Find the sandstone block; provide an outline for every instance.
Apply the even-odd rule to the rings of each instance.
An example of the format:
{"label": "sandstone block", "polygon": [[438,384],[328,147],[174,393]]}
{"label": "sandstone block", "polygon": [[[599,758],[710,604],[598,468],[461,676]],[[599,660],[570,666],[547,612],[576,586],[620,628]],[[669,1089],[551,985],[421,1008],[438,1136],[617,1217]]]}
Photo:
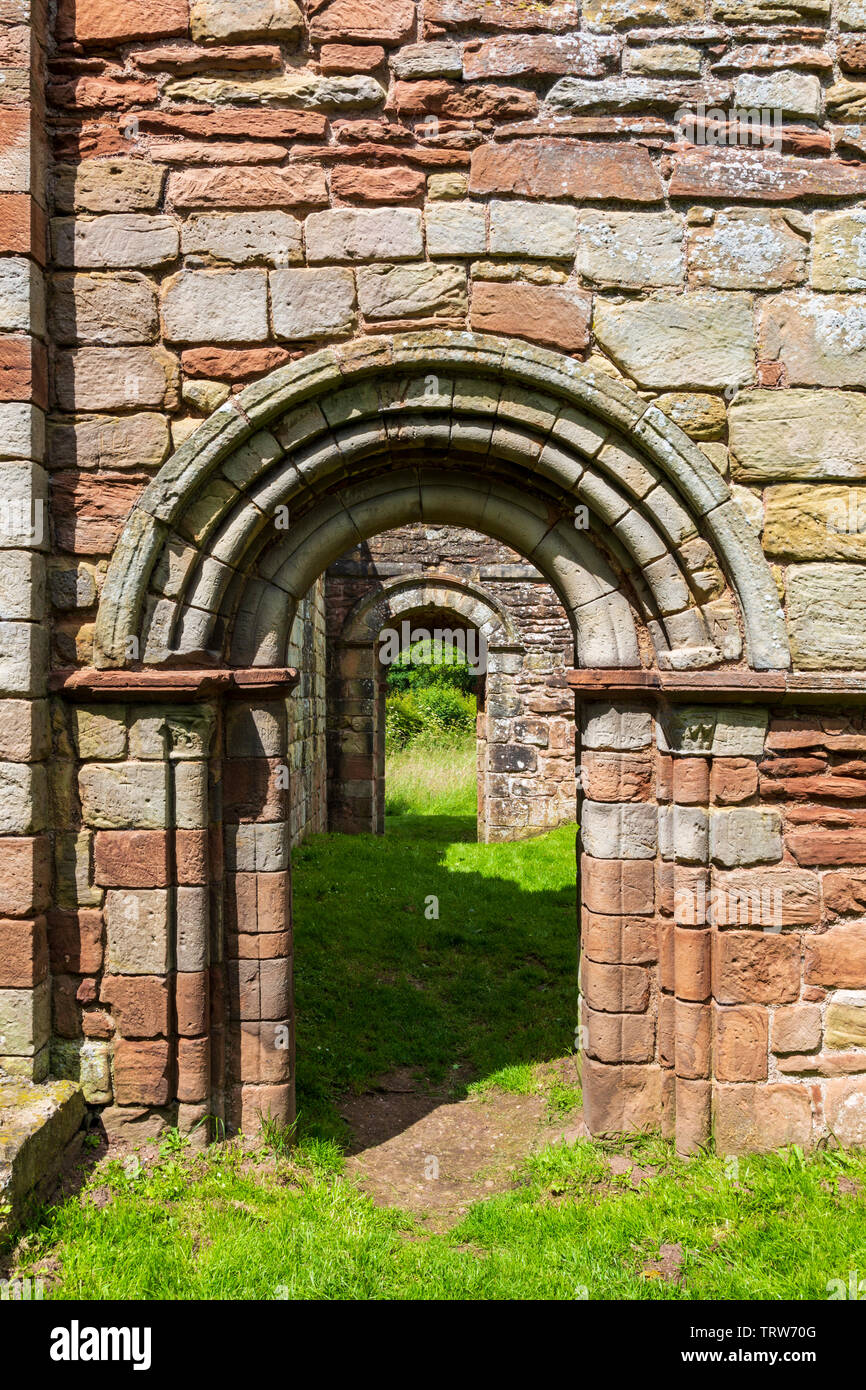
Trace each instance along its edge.
{"label": "sandstone block", "polygon": [[310,21],[310,38],[315,43],[338,41],[375,43],[395,47],[412,35],[416,20],[416,9],[413,0],[361,0],[329,0],[323,5],[318,6]]}
{"label": "sandstone block", "polygon": [[179,233],[177,224],[172,217],[139,213],[116,213],[93,219],[57,218],[51,224],[55,259],[60,266],[84,269],[155,268],[175,259],[179,251]]}
{"label": "sandstone block", "polygon": [[826,1023],[825,1046],[830,1049],[842,1049],[866,1047],[866,996],[861,992],[839,992],[828,1006]]}
{"label": "sandstone block", "polygon": [[385,88],[373,77],[362,75],[343,76],[321,75],[306,68],[263,77],[249,77],[242,75],[227,77],[198,77],[182,78],[169,81],[164,90],[169,100],[222,105],[252,104],[261,106],[292,104],[308,110],[359,112],[383,104],[386,97]]}
{"label": "sandstone block", "polygon": [[468,309],[465,268],[458,265],[420,263],[416,265],[402,265],[382,264],[366,266],[358,270],[358,297],[361,310],[365,317],[375,321],[421,317],[464,317]]}
{"label": "sandstone block", "polygon": [[841,1145],[860,1146],[866,1143],[866,1084],[862,1076],[830,1079],[825,1085],[825,1114],[827,1125]]}
{"label": "sandstone block", "polygon": [[775,862],[782,858],[782,824],[780,815],[777,811],[743,807],[730,809],[713,809],[710,814],[710,855],[714,862],[728,868]]}
{"label": "sandstone block", "polygon": [[767,1005],[788,1003],[798,999],[800,990],[800,945],[796,935],[779,935],[750,931],[724,931],[713,935],[713,991],[715,999],[721,1004],[756,1003]]}
{"label": "sandstone block", "polygon": [[[461,78],[464,74],[462,45],[446,41],[407,44],[392,55],[390,61],[391,70],[398,79],[406,80],[436,77]],[[466,71],[467,80],[474,75]]]}
{"label": "sandstone block", "polygon": [[641,387],[652,389],[688,389],[717,388],[750,382],[754,373],[754,339],[751,300],[745,295],[697,291],[684,296],[617,303],[599,300],[595,307],[594,330],[600,344]]}
{"label": "sandstone block", "polygon": [[715,1015],[714,1069],[717,1080],[729,1082],[753,1082],[766,1080],[768,1073],[768,1047],[769,1015],[767,1009],[757,1006],[741,1006],[728,1008],[716,1008]]}
{"label": "sandstone block", "polygon": [[98,831],[94,837],[94,879],[97,884],[107,887],[140,888],[160,888],[168,886],[169,878],[167,837],[164,831],[131,830],[127,831]]}
{"label": "sandstone block", "polygon": [[866,573],[855,564],[817,564],[790,565],[787,572],[788,613],[792,653],[795,666],[805,670],[863,669],[866,665],[866,650],[863,643],[864,623],[866,619]]}
{"label": "sandstone block", "polygon": [[328,196],[324,171],[317,166],[300,163],[281,168],[268,168],[239,165],[227,168],[190,168],[171,172],[169,177],[167,197],[171,205],[179,209],[274,209],[316,206],[327,202]]}
{"label": "sandstone block", "polygon": [[143,160],[127,158],[85,159],[76,165],[61,165],[55,170],[54,205],[58,212],[122,213],[151,211],[159,207],[165,176],[164,171]]}
{"label": "sandstone block", "polygon": [[580,210],[577,267],[584,280],[600,287],[639,289],[682,284],[684,273],[683,232],[681,219],[676,214]]}
{"label": "sandstone block", "polygon": [[160,347],[135,347],[113,348],[86,347],[58,354],[55,366],[55,397],[61,411],[109,411],[137,406],[175,408],[179,402],[179,370],[177,359]]}
{"label": "sandstone block", "polygon": [[351,332],[355,323],[355,281],[351,269],[321,269],[279,270],[270,272],[271,309],[274,333],[277,338],[292,340],[312,339]]}
{"label": "sandstone block", "polygon": [[866,474],[866,394],[846,391],[814,391],[790,389],[780,393],[769,391],[739,392],[732,402],[729,413],[732,468],[734,477],[745,482],[761,482],[790,479],[816,480],[837,478],[865,479]]}
{"label": "sandstone block", "polygon": [[863,299],[854,295],[817,295],[801,291],[770,298],[762,302],[758,315],[758,351],[760,361],[783,363],[791,386],[857,387],[863,385],[866,368],[866,316]]}
{"label": "sandstone block", "polygon": [[866,289],[866,209],[853,208],[840,212],[816,214],[814,225],[811,284],[818,291],[852,291]]}
{"label": "sandstone block", "polygon": [[155,286],[144,276],[136,273],[115,274],[76,274],[55,276],[52,283],[51,320],[54,339],[58,344],[135,344],[152,342],[158,334],[158,320]]}
{"label": "sandstone block", "polygon": [[792,1144],[808,1149],[812,1144],[812,1104],[808,1088],[788,1083],[758,1084],[719,1085],[714,1098],[714,1134],[718,1150],[724,1154],[756,1152],[772,1152]]}
{"label": "sandstone block", "polygon": [[204,254],[236,264],[262,260],[274,265],[285,265],[302,260],[302,224],[289,213],[278,211],[245,212],[204,214],[191,217],[182,225],[182,247],[184,254]]}
{"label": "sandstone block", "polygon": [[735,100],[738,107],[749,109],[769,109],[780,112],[785,117],[815,121],[819,120],[822,107],[821,83],[816,75],[788,70],[766,73],[753,72],[741,74],[735,82]]}
{"label": "sandstone block", "polygon": [[768,555],[799,560],[865,560],[866,556],[866,490],[843,485],[787,484],[767,489],[765,496],[765,516],[762,545]]}
{"label": "sandstone block", "polygon": [[109,45],[113,43],[183,34],[188,24],[188,0],[141,0],[130,0],[122,5],[115,4],[115,0],[75,0],[74,5],[66,0],[60,6],[58,22],[60,36],[87,45]]}
{"label": "sandstone block", "polygon": [[101,981],[100,1000],[110,1006],[121,1037],[137,1039],[154,1038],[168,1035],[170,1003],[167,978],[163,976],[108,974]]}
{"label": "sandstone block", "polygon": [[385,167],[373,169],[346,164],[335,168],[331,176],[331,192],[335,200],[350,202],[398,204],[415,202],[425,192],[426,180],[422,171],[400,166]]}
{"label": "sandstone block", "polygon": [[45,298],[42,271],[33,261],[20,257],[6,257],[0,260],[0,331],[30,333],[42,336],[45,332]]}
{"label": "sandstone block", "polygon": [[171,1060],[169,1043],[161,1041],[129,1041],[122,1039],[116,1044],[114,1056],[114,1092],[116,1102],[121,1105],[137,1105],[164,1106],[170,1098],[169,1079]]}
{"label": "sandstone block", "polygon": [[79,775],[79,786],[84,822],[97,828],[114,829],[164,829],[166,809],[164,769],[158,764],[130,763],[104,765],[93,763],[82,766]]}
{"label": "sandstone block", "polygon": [[51,426],[49,436],[49,458],[52,468],[78,468],[108,470],[130,468],[156,469],[167,458],[170,446],[170,436],[167,417],[156,412],[149,411],[123,416],[99,415],[82,418],[73,422],[59,422]]}
{"label": "sandstone block", "polygon": [[578,202],[590,200],[623,200],[631,202],[658,202],[664,196],[661,182],[646,150],[638,146],[540,139],[514,142],[507,145],[482,145],[472,152],[470,191],[477,194],[499,193],[542,198],[572,198]]}
{"label": "sandstone block", "polygon": [[259,341],[268,338],[267,278],[265,270],[211,271],[181,271],[164,283],[162,290],[162,312],[166,340],[173,342],[192,342],[203,339],[214,343]]}
{"label": "sandstone block", "polygon": [[229,40],[263,38],[291,39],[299,37],[303,31],[303,16],[295,0],[231,0],[230,4],[221,0],[190,0],[190,29],[193,39],[200,41]]}
{"label": "sandstone block", "polygon": [[305,225],[307,257],[311,265],[332,261],[343,262],[408,260],[423,256],[422,220],[420,211],[409,209],[339,209],[309,215]]}
{"label": "sandstone block", "polygon": [[650,859],[655,857],[657,845],[657,807],[644,803],[627,804],[584,801],[583,805],[581,836],[585,851],[594,858],[615,859]]}
{"label": "sandstone block", "polygon": [[494,255],[516,255],[542,259],[571,260],[575,256],[577,233],[577,212],[573,207],[522,200],[504,201],[494,199],[490,205],[490,252]]}
{"label": "sandstone block", "polygon": [[772,1051],[777,1054],[807,1053],[815,1051],[821,1046],[822,1028],[821,1009],[815,1004],[791,1004],[778,1007],[773,1011],[771,1041]]}
{"label": "sandstone block", "polygon": [[860,990],[866,988],[866,925],[858,922],[833,927],[823,934],[806,936],[805,979],[807,983],[832,988]]}
{"label": "sandstone block", "polygon": [[519,336],[569,352],[579,351],[588,345],[591,298],[585,292],[569,286],[541,286],[517,283],[476,283],[473,288],[471,310],[471,326],[477,331]]}
{"label": "sandstone block", "polygon": [[689,230],[689,279],[692,284],[720,289],[765,289],[783,288],[801,283],[805,278],[809,245],[807,236],[793,226],[783,213],[767,209],[734,209],[718,210],[710,224],[693,226]]}
{"label": "sandstone block", "polygon": [[164,975],[171,965],[171,950],[168,921],[168,898],[166,890],[111,889],[106,893],[105,912],[107,935],[107,972],[133,976]]}
{"label": "sandstone block", "polygon": [[432,257],[482,255],[486,252],[487,238],[486,215],[485,205],[479,203],[462,201],[429,204],[425,211],[425,225],[428,254]]}

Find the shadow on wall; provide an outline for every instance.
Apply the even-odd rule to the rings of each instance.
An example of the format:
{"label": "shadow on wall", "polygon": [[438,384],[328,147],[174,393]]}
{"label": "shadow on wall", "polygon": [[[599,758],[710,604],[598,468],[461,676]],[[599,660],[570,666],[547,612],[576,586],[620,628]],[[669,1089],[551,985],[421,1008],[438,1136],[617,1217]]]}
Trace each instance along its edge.
{"label": "shadow on wall", "polygon": [[337,1110],[342,1098],[370,1090],[388,1074],[407,1067],[430,1102],[406,1122],[411,1124],[446,1098],[464,1096],[467,1084],[508,1068],[561,1057],[573,1050],[577,1020],[577,968],[579,937],[576,921],[575,826],[563,827],[540,840],[492,846],[476,845],[474,817],[394,817],[385,838],[369,835],[316,837],[293,853],[298,1106],[301,1133],[346,1139],[345,1127]]}

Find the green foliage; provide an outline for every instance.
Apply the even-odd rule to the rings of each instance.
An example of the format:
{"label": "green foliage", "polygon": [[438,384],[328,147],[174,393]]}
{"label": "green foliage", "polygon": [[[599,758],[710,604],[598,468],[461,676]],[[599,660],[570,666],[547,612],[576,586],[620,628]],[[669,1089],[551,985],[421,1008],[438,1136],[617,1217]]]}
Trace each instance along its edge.
{"label": "green foliage", "polygon": [[428,744],[476,732],[476,698],[448,685],[431,685],[389,697],[386,704],[386,748],[390,752],[420,740]]}
{"label": "green foliage", "polygon": [[477,677],[470,668],[465,657],[457,647],[425,639],[418,642],[391,664],[388,674],[387,683],[389,694],[416,691],[429,687],[442,687],[455,689],[466,695],[475,695],[477,687]]}

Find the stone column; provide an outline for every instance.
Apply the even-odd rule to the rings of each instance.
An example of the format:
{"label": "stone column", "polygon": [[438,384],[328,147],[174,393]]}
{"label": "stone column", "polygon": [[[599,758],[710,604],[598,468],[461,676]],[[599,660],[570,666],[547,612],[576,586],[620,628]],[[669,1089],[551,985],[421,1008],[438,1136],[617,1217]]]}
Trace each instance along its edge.
{"label": "stone column", "polygon": [[227,708],[223,792],[226,858],[225,935],[228,988],[228,1120],[232,1128],[249,1133],[259,1128],[262,1117],[270,1117],[289,1125],[295,1116],[294,1071],[293,972],[291,913],[288,738],[286,700],[269,700]]}
{"label": "stone column", "polygon": [[329,772],[329,826],[331,830],[346,833],[380,833],[380,807],[379,746],[384,738],[384,701],[381,677],[383,673],[375,642],[339,643],[336,655],[336,697],[329,702],[328,756]]}
{"label": "stone column", "polygon": [[0,20],[0,38],[10,67],[0,71],[0,151],[4,166],[0,197],[0,581],[0,1070],[41,1081],[49,1072],[50,998],[45,912],[50,895],[50,852],[46,837],[47,793],[44,761],[49,751],[45,553],[49,542],[46,475],[43,467],[47,389],[43,273],[46,257],[46,209],[44,131],[45,43],[44,10],[10,7]]}
{"label": "stone column", "polygon": [[650,711],[637,706],[590,703],[582,709],[581,804],[579,811],[582,846],[580,881],[582,912],[581,973],[581,1035],[583,1059],[584,1114],[591,1134],[657,1128],[661,1118],[662,1072],[655,1039],[658,1010],[656,896],[657,821],[653,768],[654,720]]}

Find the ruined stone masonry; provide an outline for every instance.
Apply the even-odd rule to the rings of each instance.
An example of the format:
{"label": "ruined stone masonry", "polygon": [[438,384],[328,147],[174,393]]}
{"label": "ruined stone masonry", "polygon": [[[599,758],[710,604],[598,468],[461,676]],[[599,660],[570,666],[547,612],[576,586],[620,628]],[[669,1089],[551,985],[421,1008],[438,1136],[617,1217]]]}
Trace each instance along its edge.
{"label": "ruined stone masonry", "polygon": [[[574,692],[580,851],[581,1024],[586,1116],[593,1134],[659,1126],[685,1154],[712,1139],[725,1153],[866,1138],[866,7],[858,0],[165,0],[1,0],[0,42],[0,1067],[14,1079],[79,1083],[110,1129],[215,1119],[237,1129],[295,1113],[290,844],[326,824],[336,756],[349,758],[343,807],[378,826],[377,688],[363,668],[386,603],[489,625],[501,678],[518,674],[503,585],[445,563],[380,578],[384,600],[357,593],[348,632],[351,557],[403,527],[452,528],[488,538],[555,595],[569,631],[555,700]],[[518,761],[542,745],[489,719],[486,756]],[[509,828],[492,803],[518,795],[519,765],[482,797],[482,834]]]}

